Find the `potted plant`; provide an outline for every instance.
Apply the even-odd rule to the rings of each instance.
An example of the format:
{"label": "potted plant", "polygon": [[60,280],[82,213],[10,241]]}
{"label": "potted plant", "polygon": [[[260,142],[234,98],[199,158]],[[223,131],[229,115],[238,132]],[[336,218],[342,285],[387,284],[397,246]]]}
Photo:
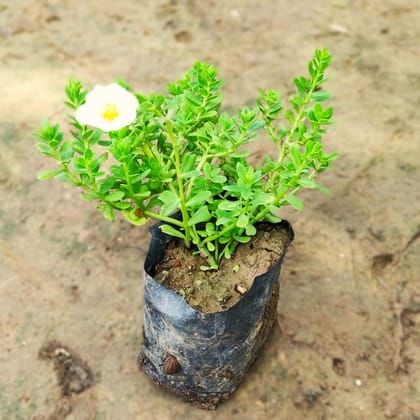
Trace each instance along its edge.
{"label": "potted plant", "polygon": [[[144,342],[138,361],[143,370],[157,383],[193,403],[205,408],[214,408],[231,394],[257,356],[275,321],[279,289],[278,279],[283,256],[294,235],[291,226],[279,218],[280,207],[290,205],[299,211],[304,206],[296,194],[303,188],[326,190],[315,181],[316,176],[327,168],[336,155],[323,153],[321,139],[331,121],[333,110],[320,104],[331,96],[322,87],[326,80],[325,72],[331,60],[329,50],[316,50],[308,66],[309,76],[295,78],[296,93],[290,98],[290,106],[284,110],[279,90],[261,90],[254,108],[245,107],[232,114],[221,111],[221,88],[224,83],[213,66],[198,62],[176,83],[169,84],[167,95],[136,93],[123,81],[85,91],[79,81],[70,80],[66,88],[67,104],[75,113],[70,117],[71,135],[66,140],[60,126],[45,122],[37,135],[39,152],[57,161],[58,168],[39,174],[42,180],[53,178],[81,188],[85,199],[97,201],[99,210],[111,221],[119,211],[132,225],[143,225],[150,218],[159,222],[151,229],[152,239],[145,263]],[[252,164],[245,146],[261,132],[275,144],[276,156],[267,155],[263,161]]]}

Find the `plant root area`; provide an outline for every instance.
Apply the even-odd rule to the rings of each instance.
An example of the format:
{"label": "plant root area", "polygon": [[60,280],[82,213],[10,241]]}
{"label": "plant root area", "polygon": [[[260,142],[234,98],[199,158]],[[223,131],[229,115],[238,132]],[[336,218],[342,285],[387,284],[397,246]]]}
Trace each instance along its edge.
{"label": "plant root area", "polygon": [[[420,419],[420,119],[417,114],[420,104],[420,2],[416,0],[348,0],[326,1],[177,0],[135,1],[0,0],[0,289],[0,419],[60,420],[125,419],[160,420],[182,419],[195,420],[416,420]],[[331,92],[335,123],[325,137],[324,148],[327,153],[340,153],[331,170],[321,174],[317,181],[332,192],[327,196],[311,189],[298,193],[306,208],[297,213],[286,207],[280,216],[291,223],[296,234],[282,265],[276,325],[261,354],[233,395],[214,412],[200,410],[163,391],[138,370],[136,360],[142,341],[143,311],[143,265],[150,238],[147,229],[131,226],[120,218],[113,224],[103,219],[93,202],[80,200],[80,192],[54,180],[41,182],[36,179],[38,172],[54,168],[53,162],[37,153],[33,135],[44,118],[67,126],[64,87],[69,78],[79,78],[88,89],[123,77],[135,91],[165,93],[167,83],[178,80],[198,59],[215,65],[225,80],[223,110],[233,113],[237,106],[254,106],[259,89],[280,88],[286,106],[294,90],[293,77],[304,75],[315,48],[328,47],[333,57],[325,88]],[[247,290],[242,274],[245,265],[239,260],[240,271],[231,274],[230,285],[216,297],[217,305],[228,305],[240,296],[231,288],[237,283]],[[275,159],[276,149],[263,135],[249,146],[251,162],[260,162],[268,152]],[[192,287],[215,287],[212,278]]]}
{"label": "plant root area", "polygon": [[260,224],[258,232],[248,243],[239,245],[231,259],[223,260],[218,270],[203,271],[199,268],[207,262],[200,255],[193,255],[191,251],[185,247],[181,241],[175,241],[170,244],[161,263],[156,268],[156,279],[166,286],[179,294],[193,307],[205,313],[223,311],[235,305],[246,292],[251,288],[255,277],[267,272],[280,258],[289,243],[289,236],[286,229],[276,229],[266,224]]}

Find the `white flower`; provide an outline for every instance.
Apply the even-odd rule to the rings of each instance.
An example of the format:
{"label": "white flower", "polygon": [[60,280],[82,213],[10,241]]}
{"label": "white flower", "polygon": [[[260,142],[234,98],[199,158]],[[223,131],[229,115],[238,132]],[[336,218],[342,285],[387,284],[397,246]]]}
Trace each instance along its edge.
{"label": "white flower", "polygon": [[78,122],[83,125],[89,125],[100,129],[106,132],[118,130],[128,125],[134,121],[136,117],[136,111],[139,104],[136,97],[118,84],[114,83],[107,85],[96,85],[91,92],[86,95],[85,103],[79,107],[76,111],[75,117]]}

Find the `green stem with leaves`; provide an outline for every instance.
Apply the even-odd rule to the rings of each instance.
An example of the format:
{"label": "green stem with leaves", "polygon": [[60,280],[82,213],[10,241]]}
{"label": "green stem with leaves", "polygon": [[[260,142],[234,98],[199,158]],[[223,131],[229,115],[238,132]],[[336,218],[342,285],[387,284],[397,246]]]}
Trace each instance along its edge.
{"label": "green stem with leaves", "polygon": [[178,145],[176,136],[174,134],[171,122],[167,119],[166,124],[168,136],[171,142],[173,147],[174,159],[174,164],[176,172],[176,176],[178,187],[178,194],[180,202],[180,209],[182,216],[183,225],[185,237],[184,241],[187,248],[191,247],[191,229],[189,225],[189,217],[187,209],[184,191],[184,185],[181,170],[181,165]]}

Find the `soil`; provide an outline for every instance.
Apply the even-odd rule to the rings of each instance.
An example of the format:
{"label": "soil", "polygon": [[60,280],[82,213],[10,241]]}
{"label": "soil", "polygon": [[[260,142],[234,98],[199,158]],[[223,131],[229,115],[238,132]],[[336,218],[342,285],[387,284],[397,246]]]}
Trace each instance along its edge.
{"label": "soil", "polygon": [[251,287],[255,277],[268,271],[285,252],[290,241],[288,232],[286,228],[275,229],[274,225],[260,224],[257,233],[249,243],[239,245],[231,259],[223,259],[218,270],[204,271],[199,268],[207,262],[201,255],[195,255],[183,245],[182,241],[174,241],[168,247],[162,261],[156,268],[156,280],[178,293],[193,307],[205,313],[224,311],[233,306],[244,296]]}
{"label": "soil", "polygon": [[[0,0],[0,299],[0,417],[6,419],[130,419],[161,420],[179,418],[207,420],[314,419],[342,420],[415,419],[420,418],[420,161],[420,120],[417,115],[420,104],[420,4],[418,0],[256,1],[247,0],[205,1],[183,0],[136,1]],[[51,168],[51,163],[36,151],[32,134],[44,118],[63,123],[66,112],[63,89],[69,77],[81,79],[87,87],[124,77],[136,91],[164,92],[167,83],[177,79],[197,60],[206,60],[217,66],[225,80],[224,93],[226,108],[253,103],[259,88],[281,87],[286,98],[293,92],[292,78],[304,72],[314,49],[327,46],[335,57],[329,73],[336,122],[325,138],[325,150],[341,154],[332,171],[323,174],[318,180],[332,191],[328,196],[310,190],[299,194],[306,208],[298,214],[286,208],[281,216],[292,223],[296,236],[283,263],[278,318],[280,327],[275,329],[256,363],[232,397],[213,414],[190,406],[158,388],[138,370],[136,360],[141,344],[142,318],[143,263],[149,239],[145,229],[133,227],[120,219],[112,224],[103,219],[93,203],[80,200],[80,192],[53,181],[37,182],[37,172]],[[79,393],[64,397],[51,364],[38,358],[39,349],[52,340],[75,351],[97,376],[93,385]],[[270,148],[255,141],[252,159],[260,159]]]}
{"label": "soil", "polygon": [[46,360],[50,359],[54,361],[54,367],[57,375],[58,383],[61,388],[63,397],[68,395],[81,393],[91,386],[92,386],[94,381],[92,372],[90,368],[76,353],[65,346],[55,341],[51,341],[39,350],[39,358]]}

